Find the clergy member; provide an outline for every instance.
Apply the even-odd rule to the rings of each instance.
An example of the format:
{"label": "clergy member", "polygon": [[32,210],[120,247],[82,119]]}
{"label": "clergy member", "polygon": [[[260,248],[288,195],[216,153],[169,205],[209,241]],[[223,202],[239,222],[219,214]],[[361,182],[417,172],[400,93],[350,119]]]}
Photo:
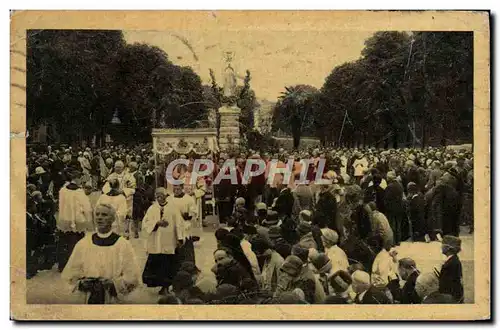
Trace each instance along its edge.
{"label": "clergy member", "polygon": [[143,281],[148,287],[161,287],[159,294],[166,294],[176,274],[179,267],[179,261],[175,251],[184,243],[184,233],[183,229],[184,221],[178,209],[167,202],[167,194],[165,188],[160,187],[155,190],[156,201],[149,207],[143,220],[143,225],[142,229],[147,240],[147,249],[148,257],[144,271],[142,275]]}
{"label": "clergy member", "polygon": [[119,183],[119,192],[124,194],[126,198],[127,204],[127,214],[125,218],[125,222],[124,227],[125,236],[128,240],[129,234],[130,220],[132,217],[133,200],[133,196],[135,192],[136,186],[136,182],[133,175],[125,171],[124,163],[121,161],[117,161],[114,166],[114,172],[109,175],[106,183],[103,187],[102,191],[105,195],[111,190],[110,181],[116,179]]}
{"label": "clergy member", "polygon": [[68,175],[71,181],[60,190],[59,195],[59,213],[56,222],[58,235],[57,254],[59,272],[62,272],[77,242],[85,236],[85,232],[93,231],[94,227],[92,219],[92,209],[89,198],[81,187],[81,181],[82,173],[76,169],[69,169]]}
{"label": "clergy member", "polygon": [[198,176],[197,172],[193,172],[194,170],[191,164],[187,172],[185,172],[181,179],[184,183],[184,193],[192,197],[195,203],[196,209],[191,220],[191,233],[193,241],[199,241],[203,230],[202,219],[203,221],[203,199],[206,192],[206,184],[205,180],[203,176]]}
{"label": "clergy member", "polygon": [[106,204],[112,205],[116,213],[116,218],[112,226],[113,231],[118,234],[124,236],[125,234],[125,219],[127,215],[127,202],[125,196],[120,192],[119,183],[118,179],[112,179],[109,183],[111,190],[106,194],[102,194],[95,205]]}
{"label": "clergy member", "polygon": [[68,282],[72,286],[76,285],[79,293],[86,296],[87,303],[94,304],[116,303],[138,286],[140,282],[140,271],[133,248],[130,242],[112,231],[112,225],[116,217],[116,213],[114,207],[108,204],[99,204],[95,210],[95,221],[97,232],[92,235],[88,235],[78,242],[62,274],[62,279]]}
{"label": "clergy member", "polygon": [[184,244],[180,250],[178,256],[182,261],[189,261],[195,263],[195,255],[192,229],[193,223],[192,225],[193,220],[198,216],[198,209],[194,198],[190,195],[186,194],[184,184],[173,184],[173,193],[174,195],[168,198],[169,204],[180,212],[184,221],[183,230],[183,234]]}

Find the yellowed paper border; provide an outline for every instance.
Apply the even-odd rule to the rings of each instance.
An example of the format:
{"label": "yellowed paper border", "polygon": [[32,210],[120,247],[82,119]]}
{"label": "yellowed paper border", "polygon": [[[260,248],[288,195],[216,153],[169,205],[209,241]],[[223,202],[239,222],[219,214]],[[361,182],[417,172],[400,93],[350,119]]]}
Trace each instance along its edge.
{"label": "yellowed paper border", "polygon": [[[147,11],[18,11],[11,18],[11,215],[11,317],[17,320],[117,320],[121,319],[174,320],[420,320],[459,320],[486,319],[490,317],[490,136],[490,40],[489,17],[487,12],[426,11],[422,12],[350,11]],[[26,129],[25,91],[18,86],[26,86],[25,73],[12,68],[26,69],[25,57],[20,54],[26,52],[26,33],[27,29],[109,29],[132,30],[186,30],[207,29],[225,31],[271,30],[276,31],[328,31],[375,31],[379,30],[418,31],[474,31],[474,213],[475,217],[474,258],[474,304],[460,305],[367,306],[363,305],[330,305],[273,306],[269,305],[253,306],[219,306],[127,305],[104,306],[74,305],[26,305],[25,253],[25,193],[26,162],[24,133]]]}

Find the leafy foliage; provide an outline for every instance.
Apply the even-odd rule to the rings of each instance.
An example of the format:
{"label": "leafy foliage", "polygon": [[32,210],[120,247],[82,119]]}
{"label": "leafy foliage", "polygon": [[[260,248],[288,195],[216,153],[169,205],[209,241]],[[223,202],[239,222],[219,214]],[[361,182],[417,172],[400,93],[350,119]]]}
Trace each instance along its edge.
{"label": "leafy foliage", "polygon": [[297,86],[285,87],[285,92],[283,92],[273,110],[273,131],[280,130],[287,133],[291,133],[294,141],[294,148],[298,148],[300,143],[300,138],[304,133],[313,131],[314,113],[313,109],[315,97],[317,93],[317,89],[309,85],[295,85]]}
{"label": "leafy foliage", "polygon": [[361,59],[335,67],[326,79],[320,91],[309,98],[299,97],[288,89],[275,108],[273,119],[273,129],[292,133],[296,139],[303,134],[314,132],[324,144],[334,144],[347,146],[368,145],[382,147],[409,145],[446,144],[450,142],[472,141],[473,93],[473,35],[469,32],[378,32],[366,40]]}
{"label": "leafy foliage", "polygon": [[[163,50],[146,44],[126,44],[121,31],[91,30],[38,30],[28,31],[27,50],[27,107],[28,127],[34,127],[43,122],[54,123],[64,142],[90,141],[94,135],[101,141],[106,133],[112,133],[114,140],[125,141],[149,140],[151,127],[158,126],[181,127],[195,127],[199,121],[206,120],[207,114],[200,77],[191,68],[174,65]],[[117,126],[109,124],[116,110],[122,124]]]}

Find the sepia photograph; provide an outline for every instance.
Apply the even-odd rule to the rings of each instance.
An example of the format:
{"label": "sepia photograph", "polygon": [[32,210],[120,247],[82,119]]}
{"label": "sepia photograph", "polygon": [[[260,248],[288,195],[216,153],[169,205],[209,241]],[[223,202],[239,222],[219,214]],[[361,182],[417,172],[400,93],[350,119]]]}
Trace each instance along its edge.
{"label": "sepia photograph", "polygon": [[11,316],[22,320],[119,319],[224,319],[251,320],[290,319],[355,320],[366,319],[471,320],[490,319],[490,149],[489,12],[379,12],[223,11],[147,12],[19,11],[11,16],[11,132],[25,132],[20,139],[11,139]]}

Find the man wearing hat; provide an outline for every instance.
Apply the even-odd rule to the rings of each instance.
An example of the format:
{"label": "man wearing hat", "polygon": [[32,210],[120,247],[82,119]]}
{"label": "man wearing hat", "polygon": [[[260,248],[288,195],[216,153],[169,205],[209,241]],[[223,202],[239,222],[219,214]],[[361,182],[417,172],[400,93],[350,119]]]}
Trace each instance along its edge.
{"label": "man wearing hat", "polygon": [[449,235],[444,235],[441,248],[443,253],[447,258],[441,268],[439,275],[439,292],[445,294],[449,294],[454,297],[457,303],[464,303],[464,295],[462,271],[462,265],[458,255],[461,250],[461,240],[457,237]]}
{"label": "man wearing hat", "polygon": [[304,293],[305,299],[308,303],[315,303],[315,280],[314,275],[311,271],[298,256],[292,255],[286,258],[281,268],[281,274],[277,289],[274,296],[278,296],[283,292],[288,291],[292,291],[297,288],[301,289]]}
{"label": "man wearing hat", "polygon": [[384,194],[384,210],[378,210],[385,214],[390,224],[394,234],[394,244],[399,245],[401,241],[407,239],[407,233],[405,229],[409,227],[404,225],[407,220],[403,199],[404,191],[402,186],[396,179],[395,173],[391,171],[387,174],[388,180],[388,184]]}
{"label": "man wearing hat", "polygon": [[281,221],[278,218],[278,214],[276,211],[272,210],[268,210],[266,219],[262,221],[261,225],[265,227],[269,228],[272,226],[279,226],[281,225]]}

